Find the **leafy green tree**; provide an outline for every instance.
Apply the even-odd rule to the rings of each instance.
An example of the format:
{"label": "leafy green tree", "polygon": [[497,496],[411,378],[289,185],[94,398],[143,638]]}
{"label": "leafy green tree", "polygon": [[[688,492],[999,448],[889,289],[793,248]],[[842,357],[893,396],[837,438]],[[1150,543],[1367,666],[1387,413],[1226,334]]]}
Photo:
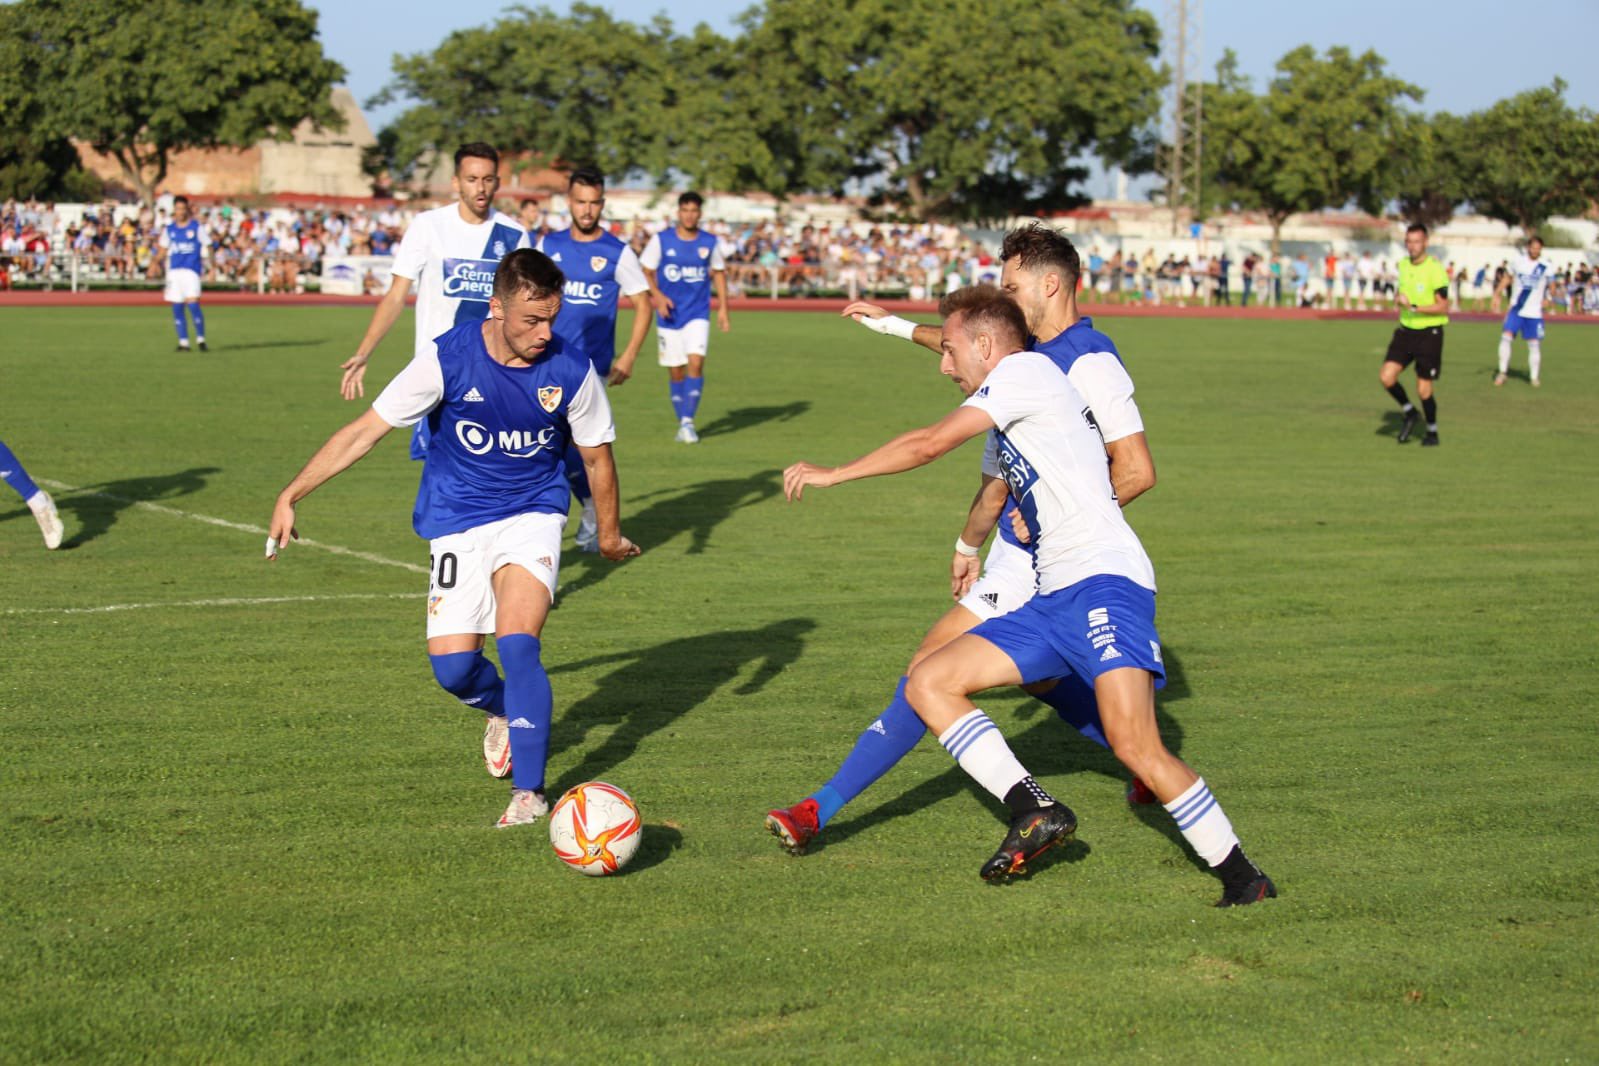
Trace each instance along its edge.
{"label": "leafy green tree", "polygon": [[1344,47],[1331,47],[1323,57],[1307,44],[1282,56],[1265,94],[1255,94],[1237,68],[1236,56],[1229,50],[1218,65],[1218,83],[1205,94],[1204,149],[1206,165],[1218,192],[1237,206],[1262,210],[1273,227],[1272,253],[1279,251],[1281,226],[1292,214],[1344,206],[1352,201],[1374,214],[1382,210],[1389,184],[1388,156],[1405,131],[1403,100],[1421,100],[1422,90],[1387,73],[1385,61],[1372,50],[1357,56]]}
{"label": "leafy green tree", "polygon": [[1402,216],[1408,221],[1435,227],[1450,221],[1457,207],[1467,200],[1465,180],[1467,162],[1474,150],[1466,139],[1461,119],[1446,112],[1429,117],[1415,114],[1401,114],[1387,164],[1386,188],[1399,205]]}
{"label": "leafy green tree", "polygon": [[330,88],[344,76],[344,69],[324,56],[316,35],[316,14],[291,0],[27,0],[5,6],[0,64],[0,112],[27,114],[34,137],[44,140],[73,137],[116,159],[129,183],[146,202],[165,178],[172,154],[187,148],[246,147],[266,138],[289,139],[302,119],[337,129],[343,122],[329,101]]}
{"label": "leafy green tree", "polygon": [[1479,212],[1530,232],[1555,215],[1584,213],[1599,194],[1599,120],[1586,108],[1573,109],[1564,99],[1565,83],[1558,78],[1549,86],[1518,94],[1463,119],[1463,138],[1471,150],[1461,156],[1462,182],[1473,206]]}

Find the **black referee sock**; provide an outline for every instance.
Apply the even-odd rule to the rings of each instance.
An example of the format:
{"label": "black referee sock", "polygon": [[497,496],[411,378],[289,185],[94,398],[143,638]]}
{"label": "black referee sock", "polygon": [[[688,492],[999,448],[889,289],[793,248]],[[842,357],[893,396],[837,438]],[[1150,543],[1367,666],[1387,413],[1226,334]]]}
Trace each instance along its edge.
{"label": "black referee sock", "polygon": [[1430,431],[1436,431],[1437,415],[1436,417],[1437,408],[1435,398],[1429,397],[1422,400],[1422,407],[1425,419]]}
{"label": "black referee sock", "polygon": [[1408,408],[1410,405],[1406,391],[1401,384],[1395,383],[1387,388],[1388,392],[1402,408]]}

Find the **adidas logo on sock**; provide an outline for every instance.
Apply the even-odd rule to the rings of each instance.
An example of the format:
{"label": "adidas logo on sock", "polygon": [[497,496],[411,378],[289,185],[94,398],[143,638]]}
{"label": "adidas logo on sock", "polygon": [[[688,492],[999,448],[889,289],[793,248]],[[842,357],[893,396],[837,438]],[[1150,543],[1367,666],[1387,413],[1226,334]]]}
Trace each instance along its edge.
{"label": "adidas logo on sock", "polygon": [[1104,651],[1099,661],[1105,662],[1120,658],[1121,654],[1116,650],[1115,646],[1112,644],[1106,646]]}
{"label": "adidas logo on sock", "polygon": [[463,402],[485,402],[485,398],[478,389],[474,386],[462,398]]}
{"label": "adidas logo on sock", "polygon": [[509,723],[509,728],[521,728],[530,729],[537,728],[529,720],[524,717],[518,717]]}
{"label": "adidas logo on sock", "polygon": [[886,737],[886,729],[880,719],[873,722],[869,729],[869,731],[875,732]]}

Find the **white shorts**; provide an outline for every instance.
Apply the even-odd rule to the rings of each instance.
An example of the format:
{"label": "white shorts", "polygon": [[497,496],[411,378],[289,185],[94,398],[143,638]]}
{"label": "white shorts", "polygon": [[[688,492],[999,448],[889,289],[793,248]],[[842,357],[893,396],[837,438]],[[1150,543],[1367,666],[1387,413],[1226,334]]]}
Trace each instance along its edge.
{"label": "white shorts", "polygon": [[1037,581],[1031,554],[1005,540],[996,538],[987,555],[980,577],[958,603],[983,621],[1013,612],[1036,594]]}
{"label": "white shorts", "polygon": [[182,303],[197,302],[201,295],[201,279],[196,271],[185,269],[169,269],[166,276],[164,292],[164,300],[169,303]]}
{"label": "white shorts", "polygon": [[689,354],[705,356],[708,347],[709,319],[696,319],[677,329],[657,328],[659,365],[667,368],[687,366]]}
{"label": "white shorts", "polygon": [[557,584],[564,515],[540,512],[514,516],[430,541],[430,577],[427,607],[427,637],[463,634],[487,634],[495,631],[496,604],[492,584],[493,574],[504,565],[515,564],[528,570],[549,589],[552,600]]}

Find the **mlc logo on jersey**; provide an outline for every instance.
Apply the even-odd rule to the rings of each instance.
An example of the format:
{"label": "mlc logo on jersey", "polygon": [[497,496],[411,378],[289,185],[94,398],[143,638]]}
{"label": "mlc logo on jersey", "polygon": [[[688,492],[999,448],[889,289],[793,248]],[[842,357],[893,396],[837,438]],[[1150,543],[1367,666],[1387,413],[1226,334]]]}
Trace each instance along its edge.
{"label": "mlc logo on jersey", "polygon": [[553,413],[558,407],[562,399],[563,393],[562,387],[556,386],[547,386],[538,388],[537,397],[540,404],[547,413]]}
{"label": "mlc logo on jersey", "polygon": [[[502,430],[496,434],[480,424],[462,419],[456,423],[455,429],[457,437],[463,447],[473,455],[484,455],[494,447],[497,441],[503,454],[515,458],[530,458],[548,447],[557,435],[553,428],[547,427],[537,431],[527,430]],[[540,403],[546,403],[543,393],[548,390],[540,389]],[[556,396],[553,402],[558,405],[560,389],[555,388]]]}

